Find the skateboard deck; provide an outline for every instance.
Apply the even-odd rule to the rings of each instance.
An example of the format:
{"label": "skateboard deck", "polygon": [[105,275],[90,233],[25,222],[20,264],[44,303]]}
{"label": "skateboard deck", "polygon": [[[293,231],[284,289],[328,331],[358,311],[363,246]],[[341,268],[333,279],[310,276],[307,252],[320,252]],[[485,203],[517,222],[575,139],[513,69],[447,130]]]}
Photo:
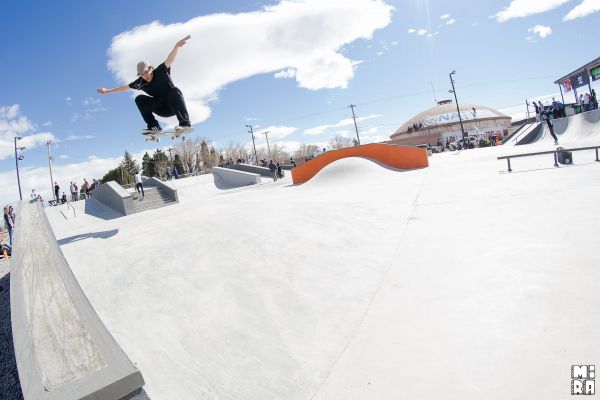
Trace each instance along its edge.
{"label": "skateboard deck", "polygon": [[182,130],[164,130],[159,132],[143,129],[142,134],[146,137],[145,141],[152,141],[159,142],[160,140],[159,136],[164,136],[171,135],[171,139],[174,140],[180,138],[185,141],[185,135],[193,131],[193,128],[187,128]]}

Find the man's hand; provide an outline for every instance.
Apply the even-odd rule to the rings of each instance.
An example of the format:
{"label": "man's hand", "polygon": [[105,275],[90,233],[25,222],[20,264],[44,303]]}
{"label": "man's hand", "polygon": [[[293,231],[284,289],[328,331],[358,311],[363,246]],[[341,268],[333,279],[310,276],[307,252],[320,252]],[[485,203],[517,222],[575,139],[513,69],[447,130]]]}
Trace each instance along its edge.
{"label": "man's hand", "polygon": [[97,88],[97,93],[101,94],[105,94],[108,93],[108,89],[104,88],[99,88],[98,90]]}
{"label": "man's hand", "polygon": [[181,47],[186,44],[187,40],[189,40],[191,37],[191,35],[187,35],[186,37],[180,40],[176,43],[174,47],[177,48]]}
{"label": "man's hand", "polygon": [[187,40],[191,39],[191,35],[187,35],[187,36],[177,42],[172,50],[167,57],[165,61],[165,66],[169,69],[171,65],[175,59],[176,56],[179,48],[186,44]]}

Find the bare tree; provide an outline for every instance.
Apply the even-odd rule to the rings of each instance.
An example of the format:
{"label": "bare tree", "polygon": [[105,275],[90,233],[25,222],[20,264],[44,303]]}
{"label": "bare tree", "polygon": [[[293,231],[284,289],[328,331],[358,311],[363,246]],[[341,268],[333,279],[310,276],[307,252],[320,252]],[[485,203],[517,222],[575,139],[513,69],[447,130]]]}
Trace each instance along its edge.
{"label": "bare tree", "polygon": [[334,150],[337,150],[349,147],[351,147],[353,144],[351,139],[347,137],[340,136],[338,135],[331,139],[330,139],[329,143],[330,147]]}
{"label": "bare tree", "polygon": [[294,158],[300,158],[304,159],[311,155],[319,150],[319,147],[315,145],[309,144],[303,144],[295,151],[294,156]]}
{"label": "bare tree", "polygon": [[271,147],[271,156],[274,161],[278,161],[282,162],[288,160],[289,160],[290,157],[289,153],[285,151],[285,146],[277,143],[274,143]]}
{"label": "bare tree", "polygon": [[185,140],[179,142],[174,146],[175,154],[178,154],[180,158],[186,172],[190,173],[194,171],[195,157],[195,145],[193,141],[189,140]]}

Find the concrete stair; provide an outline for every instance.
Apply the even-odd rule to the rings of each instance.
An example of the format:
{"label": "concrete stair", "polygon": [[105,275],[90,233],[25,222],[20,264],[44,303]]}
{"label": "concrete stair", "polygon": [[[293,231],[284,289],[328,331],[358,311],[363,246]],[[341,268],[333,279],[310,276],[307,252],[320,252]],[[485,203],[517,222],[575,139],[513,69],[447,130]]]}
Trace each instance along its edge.
{"label": "concrete stair", "polygon": [[161,188],[151,187],[145,187],[144,190],[145,198],[136,192],[138,191],[133,192],[133,202],[136,212],[140,212],[152,209],[163,207],[167,205],[174,204],[177,202],[171,198],[166,191]]}

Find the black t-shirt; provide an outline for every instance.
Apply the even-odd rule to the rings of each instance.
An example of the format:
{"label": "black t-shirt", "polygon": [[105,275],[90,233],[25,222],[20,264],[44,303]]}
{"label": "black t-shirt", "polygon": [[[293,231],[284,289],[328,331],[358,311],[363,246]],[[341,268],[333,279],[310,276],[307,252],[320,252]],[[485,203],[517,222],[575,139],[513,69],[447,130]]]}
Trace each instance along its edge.
{"label": "black t-shirt", "polygon": [[148,82],[141,77],[130,83],[129,87],[136,90],[141,90],[155,98],[160,99],[168,96],[171,88],[176,87],[170,77],[170,68],[167,68],[163,62],[159,66],[154,69],[152,81]]}

